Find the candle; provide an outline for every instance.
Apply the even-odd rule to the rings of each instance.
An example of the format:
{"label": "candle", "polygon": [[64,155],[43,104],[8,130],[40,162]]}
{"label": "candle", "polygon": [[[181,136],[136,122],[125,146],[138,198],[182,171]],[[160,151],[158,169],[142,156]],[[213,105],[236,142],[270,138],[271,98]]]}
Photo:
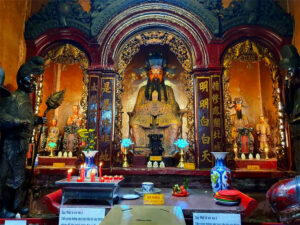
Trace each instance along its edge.
{"label": "candle", "polygon": [[101,182],[102,178],[102,164],[104,163],[100,162],[99,165],[99,182]]}
{"label": "candle", "polygon": [[80,178],[83,182],[84,181],[84,177],[85,171],[84,165],[81,165],[80,172]]}
{"label": "candle", "polygon": [[68,172],[68,178],[67,179],[69,183],[71,181],[71,177],[72,169],[69,169]]}
{"label": "candle", "polygon": [[95,182],[95,176],[96,170],[93,168],[92,167],[91,174],[91,182]]}
{"label": "candle", "polygon": [[84,183],[85,175],[86,163],[84,163],[83,170],[83,175],[82,180]]}

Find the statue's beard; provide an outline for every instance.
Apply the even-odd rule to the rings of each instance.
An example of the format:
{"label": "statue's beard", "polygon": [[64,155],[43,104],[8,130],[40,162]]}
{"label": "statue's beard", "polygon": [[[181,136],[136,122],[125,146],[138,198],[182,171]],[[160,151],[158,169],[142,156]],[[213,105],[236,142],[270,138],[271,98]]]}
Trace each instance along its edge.
{"label": "statue's beard", "polygon": [[236,113],[237,113],[237,117],[238,119],[242,119],[242,110],[237,110]]}
{"label": "statue's beard", "polygon": [[153,91],[157,91],[158,93],[158,100],[161,101],[161,87],[163,90],[165,102],[166,101],[168,100],[167,95],[166,87],[164,81],[164,79],[163,78],[161,83],[159,79],[153,79],[151,82],[149,78],[146,87],[145,94],[145,98],[150,101],[152,101],[152,95]]}

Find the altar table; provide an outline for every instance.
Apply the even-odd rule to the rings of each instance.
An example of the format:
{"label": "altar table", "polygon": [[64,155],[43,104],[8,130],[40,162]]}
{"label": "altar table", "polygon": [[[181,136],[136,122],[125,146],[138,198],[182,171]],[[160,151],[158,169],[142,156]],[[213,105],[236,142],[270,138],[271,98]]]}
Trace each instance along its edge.
{"label": "altar table", "polygon": [[85,178],[83,183],[76,180],[80,177],[72,176],[71,181],[68,183],[67,178],[54,182],[62,188],[62,194],[61,205],[72,199],[81,200],[102,200],[106,201],[111,205],[113,205],[113,201],[118,197],[117,193],[119,188],[119,185],[122,180],[118,180],[109,182],[99,182],[99,178],[95,178],[95,182],[91,182],[91,178]]}
{"label": "altar table", "polygon": [[[238,206],[222,206],[215,203],[211,189],[190,189],[189,191],[190,195],[186,197],[178,197],[172,196],[172,188],[160,188],[162,193],[164,194],[164,198],[165,206],[176,206],[181,208],[186,222],[190,221],[191,223],[193,217],[193,213],[197,212],[204,213],[234,213],[241,214],[241,217],[244,218],[248,216],[257,206],[257,201],[254,199],[240,192],[241,202]],[[59,197],[62,196],[62,191],[58,190],[43,197],[43,201],[47,206],[50,211],[57,214],[59,213]],[[143,198],[141,197],[138,199],[132,200],[128,200],[120,199],[117,205],[127,205],[131,206],[135,205],[139,206],[143,205]],[[125,187],[121,187],[118,193],[120,197],[125,194],[130,194],[134,193],[134,188]],[[104,207],[110,210],[111,206],[90,205],[89,207]]]}

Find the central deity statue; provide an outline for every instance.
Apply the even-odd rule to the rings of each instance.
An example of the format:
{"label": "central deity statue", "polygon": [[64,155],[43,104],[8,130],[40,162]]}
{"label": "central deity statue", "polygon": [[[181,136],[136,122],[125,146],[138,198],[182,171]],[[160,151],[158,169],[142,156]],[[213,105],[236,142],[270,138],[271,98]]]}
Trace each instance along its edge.
{"label": "central deity statue", "polygon": [[129,122],[132,134],[132,138],[136,146],[141,147],[146,147],[149,143],[148,134],[163,134],[163,143],[164,151],[163,156],[168,157],[173,156],[176,151],[174,144],[175,141],[178,137],[180,126],[181,128],[180,110],[179,106],[175,99],[174,92],[170,86],[165,85],[163,75],[166,64],[166,61],[160,53],[150,53],[146,63],[146,69],[149,71],[147,85],[140,87],[134,109]]}

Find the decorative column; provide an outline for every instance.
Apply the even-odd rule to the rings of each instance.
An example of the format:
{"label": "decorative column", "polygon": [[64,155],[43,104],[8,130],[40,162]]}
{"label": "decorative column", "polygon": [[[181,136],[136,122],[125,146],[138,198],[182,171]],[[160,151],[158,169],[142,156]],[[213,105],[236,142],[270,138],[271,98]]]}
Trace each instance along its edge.
{"label": "decorative column", "polygon": [[212,167],[212,157],[211,152],[216,151],[222,151],[223,149],[224,131],[223,110],[221,80],[221,68],[217,68],[207,70],[202,70],[195,71],[195,115],[196,119],[195,123],[196,131],[195,129],[196,141],[196,160],[198,168],[208,168]]}
{"label": "decorative column", "polygon": [[92,70],[90,73],[89,97],[88,118],[88,128],[95,129],[98,138],[97,140],[98,152],[99,150],[98,156],[99,162],[103,162],[103,167],[110,167],[112,164],[113,135],[114,131],[114,119],[115,109],[114,104],[115,94],[115,73],[110,71],[109,72]]}

